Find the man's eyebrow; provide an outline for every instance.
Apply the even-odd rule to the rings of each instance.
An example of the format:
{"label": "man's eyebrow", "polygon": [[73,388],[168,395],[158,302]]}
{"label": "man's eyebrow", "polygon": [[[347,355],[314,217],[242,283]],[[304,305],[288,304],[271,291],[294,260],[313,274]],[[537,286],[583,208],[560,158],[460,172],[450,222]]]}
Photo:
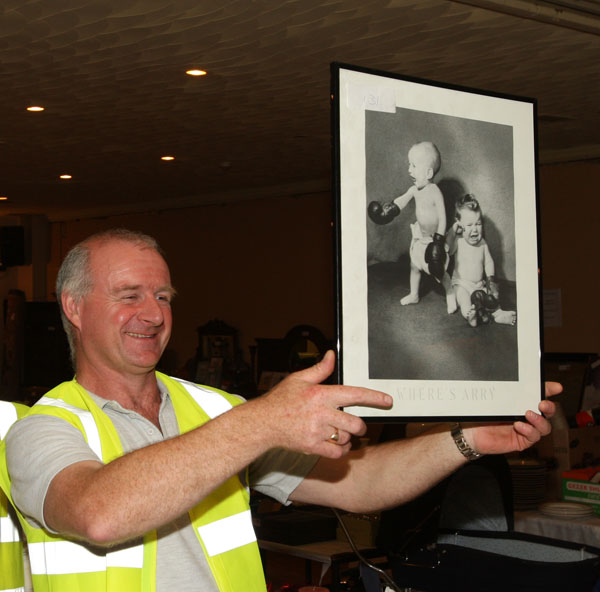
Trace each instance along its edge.
{"label": "man's eyebrow", "polygon": [[[141,288],[141,284],[123,284],[115,287],[114,292],[118,293],[130,291],[135,291]],[[157,293],[166,292],[172,297],[177,296],[177,290],[173,286],[169,285],[159,287],[155,292]]]}
{"label": "man's eyebrow", "polygon": [[140,284],[122,284],[115,286],[114,291],[116,293],[128,291],[134,291],[140,288]]}
{"label": "man's eyebrow", "polygon": [[162,287],[157,290],[157,293],[166,292],[173,298],[177,295],[177,291],[174,287],[170,285],[167,285]]}

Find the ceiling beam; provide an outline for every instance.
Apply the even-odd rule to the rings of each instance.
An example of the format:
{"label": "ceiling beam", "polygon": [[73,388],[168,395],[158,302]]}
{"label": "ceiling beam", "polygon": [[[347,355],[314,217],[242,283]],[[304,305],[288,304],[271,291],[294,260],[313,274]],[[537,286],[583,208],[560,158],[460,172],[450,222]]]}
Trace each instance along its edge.
{"label": "ceiling beam", "polygon": [[455,2],[537,21],[573,29],[600,36],[600,2],[591,0],[459,0],[450,0]]}

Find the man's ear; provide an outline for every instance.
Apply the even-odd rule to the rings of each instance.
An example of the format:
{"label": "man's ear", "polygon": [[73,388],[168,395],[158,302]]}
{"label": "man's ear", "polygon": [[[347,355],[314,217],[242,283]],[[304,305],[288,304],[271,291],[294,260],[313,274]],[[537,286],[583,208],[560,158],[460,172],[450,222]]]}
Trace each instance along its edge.
{"label": "man's ear", "polygon": [[80,327],[80,318],[79,305],[81,301],[75,300],[72,295],[67,293],[62,293],[61,298],[62,308],[66,316],[73,326],[79,329]]}

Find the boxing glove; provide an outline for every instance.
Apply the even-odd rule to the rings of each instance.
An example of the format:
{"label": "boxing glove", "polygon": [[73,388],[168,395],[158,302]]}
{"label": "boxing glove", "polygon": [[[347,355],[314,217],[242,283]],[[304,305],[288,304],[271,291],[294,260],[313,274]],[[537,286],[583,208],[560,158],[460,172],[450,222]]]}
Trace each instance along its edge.
{"label": "boxing glove", "polygon": [[368,206],[368,214],[371,220],[377,224],[382,225],[388,224],[390,222],[400,214],[400,208],[393,202],[381,203],[377,201],[371,201]]}
{"label": "boxing glove", "polygon": [[492,295],[487,293],[483,290],[475,290],[471,295],[471,302],[477,312],[478,316],[482,323],[487,323],[489,320],[489,315],[497,310],[499,307],[497,299]]}
{"label": "boxing glove", "polygon": [[427,245],[424,257],[429,269],[429,273],[440,283],[442,279],[445,271],[446,258],[447,256],[445,248],[445,239],[443,235],[436,233],[434,233],[432,242]]}
{"label": "boxing glove", "polygon": [[471,295],[471,302],[476,312],[478,320],[478,324],[482,323],[485,324],[489,322],[488,303],[488,294],[483,290],[474,290]]}

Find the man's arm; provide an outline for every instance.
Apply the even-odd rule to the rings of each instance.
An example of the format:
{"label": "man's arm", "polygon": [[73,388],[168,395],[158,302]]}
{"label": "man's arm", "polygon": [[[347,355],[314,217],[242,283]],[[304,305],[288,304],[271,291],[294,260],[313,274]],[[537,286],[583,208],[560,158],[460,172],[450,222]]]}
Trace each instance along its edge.
{"label": "man's arm", "polygon": [[[447,427],[440,426],[419,436],[355,450],[338,461],[322,458],[289,498],[293,500],[328,506],[334,506],[351,512],[370,512],[402,504],[418,496],[452,473],[466,461],[451,437]],[[483,454],[495,454],[524,450],[550,432],[550,425],[547,419],[554,414],[554,404],[546,399],[539,404],[540,414],[528,411],[525,422],[518,421],[513,424],[464,427],[465,438],[475,450]],[[546,395],[550,396],[559,393],[562,388],[556,383],[546,383]]]}
{"label": "man's arm", "polygon": [[[241,405],[188,433],[130,453],[105,465],[94,461],[84,461],[73,464],[59,472],[52,481],[45,498],[44,517],[47,525],[55,531],[99,544],[112,544],[138,536],[169,522],[187,511],[231,476],[236,474],[270,448],[281,447],[339,460],[349,452],[351,435],[362,435],[367,427],[360,418],[341,411],[339,407],[358,405],[390,407],[392,398],[383,393],[360,388],[318,384],[333,372],[334,355],[329,351],[322,362],[306,370],[292,374],[264,396]],[[338,444],[328,439],[337,429],[339,433]]]}

